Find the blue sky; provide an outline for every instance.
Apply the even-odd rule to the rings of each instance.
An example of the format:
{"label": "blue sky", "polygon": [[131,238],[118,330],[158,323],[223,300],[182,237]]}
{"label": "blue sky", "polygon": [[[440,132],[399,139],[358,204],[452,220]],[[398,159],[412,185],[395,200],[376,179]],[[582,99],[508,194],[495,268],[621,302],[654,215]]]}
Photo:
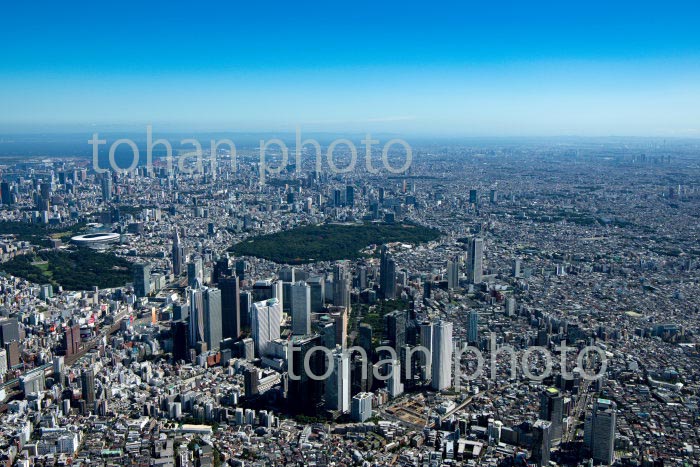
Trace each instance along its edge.
{"label": "blue sky", "polygon": [[265,2],[254,5],[250,2],[113,2],[14,2],[3,7],[4,20],[0,35],[0,131],[54,131],[92,128],[130,128],[152,123],[156,129],[249,131],[288,130],[300,125],[310,131],[380,131],[443,135],[595,135],[700,136],[700,6],[697,1],[491,1],[475,2]]}

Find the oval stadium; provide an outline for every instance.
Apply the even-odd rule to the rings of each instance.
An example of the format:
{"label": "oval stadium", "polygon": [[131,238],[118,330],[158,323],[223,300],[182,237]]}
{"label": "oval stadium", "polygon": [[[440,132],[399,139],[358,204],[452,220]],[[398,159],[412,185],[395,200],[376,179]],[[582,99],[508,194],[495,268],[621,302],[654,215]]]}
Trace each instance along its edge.
{"label": "oval stadium", "polygon": [[91,233],[82,235],[78,235],[71,238],[71,241],[75,244],[92,248],[99,249],[107,248],[109,244],[117,243],[121,236],[117,233],[104,232],[102,233]]}

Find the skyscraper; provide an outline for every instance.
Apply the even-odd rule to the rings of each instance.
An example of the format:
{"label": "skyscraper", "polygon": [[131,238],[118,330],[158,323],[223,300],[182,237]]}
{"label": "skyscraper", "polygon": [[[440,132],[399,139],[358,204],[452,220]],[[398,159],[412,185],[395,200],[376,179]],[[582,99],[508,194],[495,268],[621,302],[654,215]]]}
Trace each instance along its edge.
{"label": "skyscraper", "polygon": [[311,312],[316,313],[320,312],[323,308],[325,304],[325,280],[323,276],[313,276],[308,278],[307,283],[310,287],[311,295]]}
{"label": "skyscraper", "polygon": [[218,285],[221,292],[222,334],[223,338],[232,338],[235,340],[239,338],[241,334],[240,292],[238,278],[235,276],[226,277],[220,278]]}
{"label": "skyscraper", "polygon": [[346,205],[350,207],[354,207],[354,187],[349,185],[347,186],[346,187]]}
{"label": "skyscraper", "polygon": [[280,329],[282,313],[282,308],[280,302],[276,298],[272,298],[265,301],[261,301],[253,303],[252,310],[252,337],[254,342],[256,355],[259,357],[267,354],[270,341],[280,338]]}
{"label": "skyscraper", "polygon": [[4,181],[0,183],[0,195],[3,205],[9,205],[13,204],[13,200],[9,182]]}
{"label": "skyscraper", "polygon": [[467,340],[470,345],[478,343],[478,320],[479,316],[477,310],[470,310],[468,314],[467,331]]}
{"label": "skyscraper", "polygon": [[204,340],[207,344],[207,350],[219,350],[222,337],[222,304],[221,291],[216,288],[205,288],[203,294],[204,320]]}
{"label": "skyscraper", "polygon": [[146,297],[150,292],[151,285],[150,282],[150,278],[151,268],[149,264],[141,263],[136,263],[133,265],[134,285],[134,290],[137,297]]}
{"label": "skyscraper", "polygon": [[198,256],[193,258],[191,262],[187,264],[187,271],[188,287],[195,288],[203,286],[203,273],[202,258]]}
{"label": "skyscraper", "polygon": [[64,343],[65,355],[69,356],[76,354],[80,349],[81,338],[80,333],[80,328],[79,324],[70,324],[65,327],[64,339]]}
{"label": "skyscraper", "polygon": [[204,305],[203,292],[201,288],[189,289],[190,310],[189,315],[189,341],[190,347],[195,347],[198,342],[202,342],[205,340],[204,333]]}
{"label": "skyscraper", "polygon": [[453,289],[459,286],[459,262],[458,258],[454,258],[447,261],[447,277],[448,289]]}
{"label": "skyscraper", "polygon": [[408,316],[406,310],[397,310],[386,315],[386,323],[387,337],[391,345],[397,353],[406,345],[406,332]]}
{"label": "skyscraper", "polygon": [[174,274],[177,278],[182,272],[184,261],[184,248],[181,244],[178,230],[176,227],[173,237],[172,255],[173,271]]}
{"label": "skyscraper", "polygon": [[326,407],[331,410],[337,410],[344,413],[350,411],[350,374],[349,355],[340,348],[336,348],[332,355],[333,359],[333,370],[330,376],[325,382],[325,395]]}
{"label": "skyscraper", "polygon": [[396,266],[387,245],[383,245],[381,249],[380,266],[380,294],[383,299],[396,299]]}
{"label": "skyscraper", "polygon": [[446,389],[451,386],[452,362],[453,349],[452,336],[452,323],[441,320],[433,326],[432,367],[432,376],[431,387],[438,391]]}
{"label": "skyscraper", "polygon": [[470,284],[479,284],[482,282],[483,266],[483,238],[476,237],[471,239],[469,244],[468,273],[468,279]]}
{"label": "skyscraper", "polygon": [[389,378],[387,381],[387,389],[391,398],[396,398],[404,392],[404,386],[401,380],[402,373],[400,360],[396,359],[387,364],[387,370],[389,373]]}
{"label": "skyscraper", "polygon": [[551,422],[550,440],[553,444],[561,441],[563,429],[564,406],[563,397],[558,389],[551,387],[544,390],[540,396],[540,411],[539,418]]}
{"label": "skyscraper", "polygon": [[614,461],[614,452],[616,421],[616,406],[615,402],[605,399],[600,398],[595,401],[593,408],[592,413],[586,417],[585,426],[584,442],[591,452],[592,459],[606,465],[612,465]]}
{"label": "skyscraper", "polygon": [[188,326],[186,321],[182,320],[178,320],[171,323],[171,333],[173,341],[173,357],[174,361],[187,360],[188,358]]}
{"label": "skyscraper", "polygon": [[432,360],[430,357],[432,356],[433,336],[433,322],[427,322],[420,325],[420,345],[429,350],[428,356],[423,352],[418,352],[419,360],[419,364],[424,367],[426,377],[430,377],[432,370]]}
{"label": "skyscraper", "polygon": [[20,341],[19,328],[19,324],[17,318],[4,318],[0,320],[0,345],[2,346],[13,341]]}
{"label": "skyscraper", "polygon": [[291,285],[290,307],[292,318],[292,332],[296,335],[308,335],[311,331],[311,288],[303,280]]}
{"label": "skyscraper", "polygon": [[353,421],[358,422],[364,422],[372,417],[372,403],[373,393],[361,392],[352,398],[351,416]]}
{"label": "skyscraper", "polygon": [[101,184],[102,196],[103,202],[107,202],[111,201],[112,197],[113,188],[112,187],[112,180],[110,172],[104,172]]}
{"label": "skyscraper", "polygon": [[308,365],[303,364],[312,348],[323,345],[321,335],[314,335],[304,337],[294,337],[292,341],[292,353],[289,357],[290,366],[288,386],[288,399],[291,403],[290,407],[293,411],[313,415],[320,413],[323,407],[322,403],[325,387],[324,381],[312,379],[305,369],[306,365],[315,376],[324,374],[326,366],[326,355],[320,351],[315,351],[308,356]]}
{"label": "skyscraper", "polygon": [[95,385],[95,378],[94,373],[92,369],[86,369],[82,371],[81,377],[82,397],[90,409],[93,406],[96,398]]}
{"label": "skyscraper", "polygon": [[333,291],[333,302],[335,306],[343,307],[349,309],[351,305],[350,296],[351,277],[346,264],[342,262],[334,264]]}
{"label": "skyscraper", "polygon": [[551,429],[551,422],[540,419],[539,418],[532,427],[532,459],[537,466],[540,467],[548,466],[550,457],[551,443],[550,435]]}
{"label": "skyscraper", "polygon": [[335,344],[339,346],[344,349],[346,348],[347,340],[347,332],[349,319],[349,310],[346,308],[341,308],[338,313],[333,314],[334,321],[335,339]]}

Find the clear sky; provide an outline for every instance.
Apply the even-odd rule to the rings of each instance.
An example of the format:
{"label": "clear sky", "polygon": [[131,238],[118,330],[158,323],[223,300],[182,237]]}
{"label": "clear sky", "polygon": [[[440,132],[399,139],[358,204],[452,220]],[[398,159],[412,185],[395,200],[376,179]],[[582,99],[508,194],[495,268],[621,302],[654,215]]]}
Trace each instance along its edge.
{"label": "clear sky", "polygon": [[442,1],[412,2],[376,1],[194,2],[93,2],[4,2],[0,32],[0,132],[133,127],[151,122],[156,129],[248,131],[289,130],[299,125],[313,131],[383,131],[443,135],[595,135],[700,136],[700,4],[697,0],[637,1]]}

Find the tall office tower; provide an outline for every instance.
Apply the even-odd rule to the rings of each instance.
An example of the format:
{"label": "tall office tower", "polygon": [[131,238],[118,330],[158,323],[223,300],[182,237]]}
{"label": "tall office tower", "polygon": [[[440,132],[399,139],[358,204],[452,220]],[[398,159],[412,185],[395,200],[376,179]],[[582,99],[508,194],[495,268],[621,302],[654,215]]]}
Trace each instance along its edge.
{"label": "tall office tower", "polygon": [[137,297],[146,297],[150,292],[151,286],[150,282],[151,266],[145,263],[135,263],[133,266],[133,273],[134,291]]}
{"label": "tall office tower", "polygon": [[498,193],[496,189],[491,189],[490,192],[490,203],[495,204],[497,204],[498,200]]}
{"label": "tall office tower", "polygon": [[478,203],[478,193],[476,189],[471,189],[469,192],[469,203],[473,205],[479,204]]}
{"label": "tall office tower", "polygon": [[370,324],[364,323],[359,324],[359,346],[364,349],[367,355],[371,355],[372,349],[373,330]]}
{"label": "tall office tower", "polygon": [[202,258],[198,256],[193,258],[191,262],[187,263],[187,272],[188,286],[191,288],[195,288],[200,287],[204,284],[203,277],[203,271]]}
{"label": "tall office tower", "polygon": [[429,278],[424,281],[423,286],[423,298],[426,299],[430,299],[432,296],[432,283],[430,279]]}
{"label": "tall office tower", "polygon": [[543,391],[540,396],[540,409],[539,418],[551,422],[550,440],[554,444],[561,441],[563,430],[564,406],[563,397],[558,389],[551,387]]}
{"label": "tall office tower", "polygon": [[350,364],[351,382],[351,394],[356,394],[360,392],[367,392],[372,390],[373,382],[373,370],[371,361],[371,357],[365,358],[358,353],[351,356]]}
{"label": "tall office tower", "polygon": [[513,260],[512,271],[512,275],[515,279],[521,277],[521,260],[517,258]]}
{"label": "tall office tower", "polygon": [[346,205],[350,207],[354,207],[354,187],[352,186],[346,186]]}
{"label": "tall office tower", "polygon": [[219,350],[222,337],[222,302],[221,291],[217,288],[205,288],[203,294],[204,318],[204,340],[207,344],[207,349],[215,351]]}
{"label": "tall office tower", "polygon": [[40,195],[42,199],[49,200],[51,196],[52,192],[52,186],[50,182],[42,182],[40,185]]}
{"label": "tall office tower", "polygon": [[386,315],[386,323],[387,337],[391,345],[397,353],[406,345],[406,332],[408,318],[406,310],[397,310]]}
{"label": "tall office tower", "polygon": [[69,356],[76,354],[80,349],[81,338],[80,333],[80,326],[77,324],[69,324],[65,327],[64,338],[63,336],[64,342],[65,355]]}
{"label": "tall office tower", "polygon": [[261,357],[267,355],[269,351],[269,343],[273,340],[280,338],[280,330],[282,314],[282,308],[280,302],[275,297],[270,299],[253,303],[252,308],[252,336],[254,343],[256,356]]}
{"label": "tall office tower", "polygon": [[173,358],[175,362],[183,360],[188,360],[188,326],[186,321],[182,320],[178,320],[171,323],[171,332],[173,343]]}
{"label": "tall office tower", "polygon": [[[6,353],[7,363],[8,368],[14,368],[20,365],[20,356],[19,341],[13,341],[5,344],[4,349]],[[79,326],[78,328],[78,338],[79,336]]]}
{"label": "tall office tower", "polygon": [[368,287],[367,272],[367,267],[365,266],[360,266],[357,270],[357,286],[360,290],[364,290]]}
{"label": "tall office tower", "polygon": [[383,245],[381,249],[380,268],[380,294],[383,299],[396,299],[396,265],[394,259],[393,259],[387,246]]}
{"label": "tall office tower", "polygon": [[351,277],[346,264],[343,262],[339,262],[334,265],[333,276],[334,274],[333,283],[333,301],[335,306],[343,307],[349,310],[351,305],[350,295]]}
{"label": "tall office tower", "polygon": [[420,335],[419,337],[421,346],[425,347],[429,352],[427,356],[422,352],[418,352],[419,360],[419,364],[424,367],[426,379],[430,378],[432,370],[432,358],[431,360],[433,341],[433,323],[429,322],[420,324]]}
{"label": "tall office tower", "polygon": [[95,383],[95,377],[93,369],[84,369],[81,375],[82,399],[85,401],[89,408],[93,406],[96,398]]}
{"label": "tall office tower", "polygon": [[9,182],[4,181],[0,183],[0,195],[2,200],[2,204],[9,205],[13,204],[13,199]]}
{"label": "tall office tower", "polygon": [[311,378],[306,371],[305,361],[309,352],[307,368],[315,375],[324,375],[326,367],[326,356],[324,352],[318,351],[310,352],[312,348],[323,345],[322,338],[319,334],[305,337],[293,337],[291,354],[288,358],[290,363],[287,396],[290,408],[294,411],[310,415],[320,414],[323,408],[324,381]]}
{"label": "tall office tower", "polygon": [[44,182],[40,184],[40,195],[38,205],[39,210],[44,211],[49,211],[50,209],[51,187],[51,183]]}
{"label": "tall office tower", "polygon": [[213,276],[213,281],[216,285],[220,279],[224,277],[230,276],[234,273],[230,265],[230,260],[227,254],[224,254],[217,259],[214,265]]}
{"label": "tall office tower", "polygon": [[183,271],[184,260],[185,258],[184,251],[184,247],[181,245],[180,236],[177,228],[176,227],[173,237],[172,255],[173,271],[174,275],[177,277],[181,275]]}
{"label": "tall office tower", "polygon": [[469,242],[468,277],[469,283],[474,284],[479,284],[482,282],[483,266],[483,238],[476,237],[471,239],[470,244]]}
{"label": "tall office tower", "polygon": [[373,394],[368,392],[363,392],[356,395],[352,398],[351,417],[354,422],[364,422],[372,417],[372,404]]}
{"label": "tall office tower", "polygon": [[321,337],[322,344],[327,348],[331,350],[336,347],[336,340],[335,323],[320,323],[319,330]]}
{"label": "tall office tower", "polygon": [[591,452],[592,459],[606,465],[612,465],[615,459],[614,452],[616,421],[616,406],[615,402],[605,399],[600,398],[595,401],[593,408],[592,413],[587,416],[585,421],[584,442]]}
{"label": "tall office tower", "polygon": [[332,355],[333,365],[333,370],[330,376],[325,380],[325,397],[326,407],[331,410],[336,410],[345,413],[350,411],[350,365],[348,353],[337,347]]}
{"label": "tall office tower", "polygon": [[244,392],[245,396],[249,398],[255,396],[259,394],[259,386],[260,372],[259,368],[252,366],[246,366],[243,371],[244,375]]}
{"label": "tall office tower", "polygon": [[310,287],[311,297],[311,313],[317,313],[321,311],[325,305],[325,281],[323,276],[312,276],[308,278],[307,283]]}
{"label": "tall office tower", "polygon": [[387,370],[390,377],[387,381],[387,389],[391,398],[396,398],[404,392],[404,386],[401,380],[402,372],[401,368],[400,360],[396,359],[387,365]]}
{"label": "tall office tower", "polygon": [[468,314],[467,321],[467,341],[470,345],[478,343],[478,324],[479,316],[477,310],[470,310]]}
{"label": "tall office tower", "polygon": [[240,292],[238,279],[235,275],[230,277],[221,277],[218,284],[221,294],[222,334],[223,338],[230,338],[237,340],[241,334],[241,321],[240,298]]}
{"label": "tall office tower", "polygon": [[280,281],[273,281],[268,279],[266,280],[259,280],[254,283],[252,291],[252,298],[254,302],[264,301],[272,298],[276,298],[280,304],[281,308],[283,305],[283,283]]}
{"label": "tall office tower", "polygon": [[[65,356],[54,356],[52,362],[52,368],[54,376],[56,381],[62,382],[65,371]],[[6,361],[5,359],[3,362],[3,358],[6,358],[6,353],[4,349],[0,349],[0,365],[5,364],[5,371],[7,370]],[[4,375],[4,373],[0,371],[1,374]]]}
{"label": "tall office tower", "polygon": [[531,460],[539,467],[544,467],[549,465],[551,446],[551,422],[540,419],[539,418],[532,427],[532,453]]}
{"label": "tall office tower", "polygon": [[251,329],[252,321],[252,306],[253,302],[252,295],[250,291],[242,291],[239,298],[240,308],[241,331],[248,331]]}
{"label": "tall office tower", "polygon": [[103,202],[108,202],[112,200],[112,194],[113,190],[111,173],[106,171],[103,175],[101,184],[102,196]]}
{"label": "tall office tower", "polygon": [[311,288],[303,280],[291,285],[290,292],[290,309],[292,317],[292,333],[296,335],[308,335],[311,331]]}
{"label": "tall office tower", "polygon": [[449,388],[451,384],[453,347],[452,338],[453,327],[451,323],[442,320],[433,325],[432,368],[432,376],[431,387],[436,390],[440,391]]}
{"label": "tall office tower", "polygon": [[347,340],[347,333],[349,318],[349,310],[346,308],[342,308],[337,313],[333,315],[334,319],[335,336],[335,344],[339,346],[344,349],[346,348]]}
{"label": "tall office tower", "polygon": [[453,258],[447,261],[447,277],[448,289],[453,289],[459,286],[459,258]]}
{"label": "tall office tower", "polygon": [[284,282],[292,283],[296,281],[296,268],[292,267],[284,267],[280,270],[279,275],[279,279]]}
{"label": "tall office tower", "polygon": [[0,320],[0,345],[4,346],[4,345],[13,341],[20,341],[19,330],[19,324],[17,318],[4,318]]}
{"label": "tall office tower", "polygon": [[333,193],[334,197],[334,203],[333,201],[334,206],[338,207],[342,205],[341,196],[341,190],[337,189],[335,189]]}
{"label": "tall office tower", "polygon": [[191,348],[196,347],[197,343],[205,341],[204,330],[204,305],[203,290],[199,288],[189,290],[189,300],[190,304],[189,319],[189,344]]}

